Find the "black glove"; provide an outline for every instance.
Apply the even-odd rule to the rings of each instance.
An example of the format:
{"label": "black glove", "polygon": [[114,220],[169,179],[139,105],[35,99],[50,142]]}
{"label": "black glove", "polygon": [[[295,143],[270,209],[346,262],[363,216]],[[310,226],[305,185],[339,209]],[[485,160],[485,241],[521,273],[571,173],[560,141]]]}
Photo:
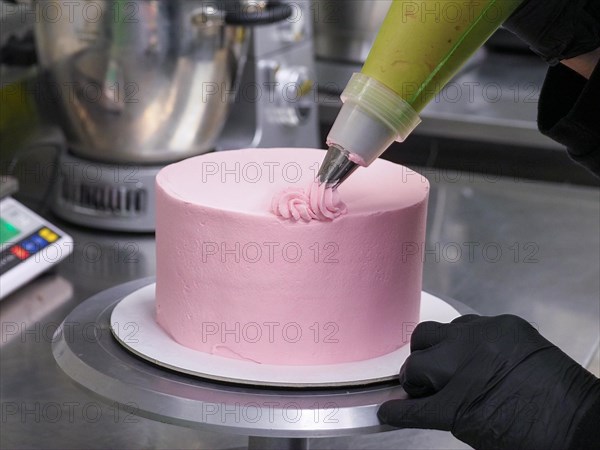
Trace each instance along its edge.
{"label": "black glove", "polygon": [[[411,354],[400,371],[400,382],[405,390],[413,399],[388,401],[379,408],[378,416],[382,422],[396,427],[445,430],[477,449],[568,449],[583,422],[589,422],[589,413],[600,398],[600,381],[543,337],[527,321],[515,316],[481,317],[476,315],[462,316],[449,324],[425,321],[415,329],[411,339]],[[599,424],[592,427],[598,432]]]}
{"label": "black glove", "polygon": [[596,0],[525,0],[503,26],[515,34],[528,44],[532,50],[554,65],[562,60],[572,58],[587,53],[600,47],[600,1]]}

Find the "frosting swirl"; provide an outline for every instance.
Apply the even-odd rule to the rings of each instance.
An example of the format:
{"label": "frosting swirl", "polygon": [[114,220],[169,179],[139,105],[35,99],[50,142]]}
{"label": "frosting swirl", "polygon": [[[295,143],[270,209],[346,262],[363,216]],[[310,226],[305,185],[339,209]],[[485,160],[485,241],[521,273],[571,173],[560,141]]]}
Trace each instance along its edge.
{"label": "frosting swirl", "polygon": [[306,189],[291,187],[286,189],[273,197],[271,208],[273,213],[278,216],[288,220],[310,222],[311,220],[324,221],[330,221],[347,212],[347,208],[340,198],[339,192],[315,181]]}

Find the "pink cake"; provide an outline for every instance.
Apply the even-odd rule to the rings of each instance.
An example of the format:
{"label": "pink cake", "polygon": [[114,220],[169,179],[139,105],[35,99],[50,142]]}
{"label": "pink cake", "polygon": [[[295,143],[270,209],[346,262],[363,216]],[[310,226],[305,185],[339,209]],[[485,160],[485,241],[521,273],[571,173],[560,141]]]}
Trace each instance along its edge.
{"label": "pink cake", "polygon": [[[285,211],[281,192],[299,192],[310,185],[325,154],[321,149],[252,149],[214,153],[192,158],[166,167],[157,175],[157,264],[156,313],[158,323],[180,344],[204,352],[266,364],[295,365],[331,364],[369,359],[392,352],[406,343],[419,318],[422,277],[422,259],[429,185],[426,179],[405,167],[381,160],[356,171],[338,190],[345,207],[338,198],[328,198],[336,207],[332,217],[281,217],[280,205]],[[292,198],[289,203],[293,208],[299,201]]]}

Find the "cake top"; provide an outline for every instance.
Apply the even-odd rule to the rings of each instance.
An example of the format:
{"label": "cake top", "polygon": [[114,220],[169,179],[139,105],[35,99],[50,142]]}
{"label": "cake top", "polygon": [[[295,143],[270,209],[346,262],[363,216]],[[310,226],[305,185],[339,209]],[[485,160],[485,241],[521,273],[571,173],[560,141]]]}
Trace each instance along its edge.
{"label": "cake top", "polygon": [[[269,215],[276,218],[272,211],[274,195],[291,188],[307,189],[315,179],[326,150],[291,148],[272,148],[260,149],[254,148],[205,154],[172,164],[162,169],[157,177],[157,184],[169,194],[190,204],[253,215]],[[360,168],[337,189],[349,215],[378,213],[411,207],[425,199],[429,189],[429,183],[424,177],[403,166],[382,160],[377,160],[367,168]]]}

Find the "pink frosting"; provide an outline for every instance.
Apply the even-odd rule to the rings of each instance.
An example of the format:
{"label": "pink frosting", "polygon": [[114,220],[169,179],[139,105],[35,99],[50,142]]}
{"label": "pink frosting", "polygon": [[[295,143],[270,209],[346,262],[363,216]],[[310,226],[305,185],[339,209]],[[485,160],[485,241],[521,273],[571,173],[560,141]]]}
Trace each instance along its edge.
{"label": "pink frosting", "polygon": [[359,166],[367,167],[367,165],[363,158],[359,155],[354,153],[350,153],[348,156],[348,159],[356,164],[361,165]]}
{"label": "pink frosting", "polygon": [[298,187],[290,187],[277,194],[273,198],[271,208],[274,214],[284,219],[295,221],[299,221],[310,222],[311,220],[326,221],[330,221],[347,212],[347,208],[341,199],[339,193],[336,189],[327,188],[325,184],[321,184],[314,180],[306,190]]}
{"label": "pink frosting", "polygon": [[[369,359],[392,352],[410,340],[410,334],[419,319],[427,204],[429,185],[426,179],[409,169],[383,160],[375,160],[368,169],[357,171],[337,188],[349,211],[332,221],[314,220],[299,223],[276,216],[271,209],[274,193],[295,188],[287,199],[301,198],[307,207],[295,207],[299,218],[310,217],[310,210],[324,214],[329,208],[313,208],[310,199],[320,197],[308,190],[325,155],[324,150],[306,149],[269,148],[209,153],[170,165],[162,169],[156,178],[156,245],[157,251],[156,318],[163,330],[182,345],[207,353],[265,364],[290,365],[334,364]],[[337,193],[321,192],[323,204],[338,204]]]}

